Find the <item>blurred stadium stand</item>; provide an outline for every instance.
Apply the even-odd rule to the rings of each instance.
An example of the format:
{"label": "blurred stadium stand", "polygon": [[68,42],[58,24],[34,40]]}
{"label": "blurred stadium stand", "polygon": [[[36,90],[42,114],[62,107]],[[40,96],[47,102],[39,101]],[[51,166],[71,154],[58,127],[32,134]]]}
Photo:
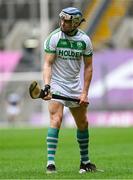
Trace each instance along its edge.
{"label": "blurred stadium stand", "polygon": [[[62,8],[69,6],[74,6],[81,9],[86,20],[86,22],[81,25],[81,29],[88,33],[92,40],[95,53],[94,54],[94,78],[92,81],[92,87],[90,90],[90,112],[117,111],[133,111],[133,103],[128,103],[129,99],[133,101],[133,93],[132,80],[127,78],[133,74],[131,74],[133,54],[132,55],[133,39],[133,0],[55,0],[0,0],[0,99],[1,97],[0,106],[0,122],[6,121],[6,114],[3,113],[6,107],[4,106],[7,95],[13,92],[21,93],[23,104],[20,119],[24,122],[28,120],[34,124],[38,123],[47,125],[48,114],[46,105],[39,100],[33,103],[28,94],[28,87],[30,82],[34,79],[42,83],[42,77],[41,73],[43,60],[43,56],[42,49],[43,51],[42,43],[48,33],[49,33],[58,26],[58,15]],[[123,78],[129,84],[126,84],[126,88],[121,85],[116,88],[114,87],[117,83],[113,85],[109,83],[110,79],[110,73],[114,78],[113,73],[119,74],[123,71],[123,66],[125,66],[127,70]],[[17,52],[20,56],[16,62],[13,54]],[[2,62],[12,62],[11,68],[8,69],[6,64]],[[110,95],[112,91],[116,101],[111,101]],[[44,117],[40,115],[44,110],[46,121],[43,120]],[[11,53],[10,58],[6,55],[9,51]],[[130,92],[130,97],[125,95],[125,94]],[[121,86],[122,88],[121,94],[119,92]],[[122,49],[127,49],[127,51],[121,50]],[[123,102],[119,100],[123,98]],[[127,86],[129,90],[128,92]],[[118,73],[117,72],[118,67]]]}
{"label": "blurred stadium stand", "polygon": [[82,24],[81,28],[87,32],[91,37],[93,41],[94,47],[95,49],[100,48],[104,45],[110,44],[111,41],[114,34],[121,25],[125,18],[132,16],[132,7],[133,2],[130,0],[116,0],[82,0],[82,2],[78,0],[72,0],[68,1],[66,0],[60,1],[62,0],[51,1],[53,0],[44,1],[28,0],[30,1],[22,0],[0,0],[0,39],[4,41],[5,49],[21,49],[23,43],[26,38],[35,37],[39,40],[40,31],[41,27],[40,22],[41,17],[40,6],[40,2],[42,2],[42,5],[45,9],[46,2],[48,2],[48,7],[49,27],[45,27],[51,30],[58,26],[58,15],[61,9],[67,6],[74,6],[78,7],[83,11],[86,22]]}
{"label": "blurred stadium stand", "polygon": [[[91,36],[93,44],[95,49],[100,49],[104,46],[101,45],[111,45],[111,41],[114,33],[119,26],[120,24],[127,15],[128,11],[129,13],[129,8],[131,5],[131,1],[129,0],[126,1],[122,0],[100,0],[98,1],[96,0],[91,2],[91,7],[89,2],[88,4],[88,7],[86,8],[85,15],[87,22],[85,27],[83,23],[82,29],[85,30]],[[90,10],[90,13],[86,13],[89,12]]]}

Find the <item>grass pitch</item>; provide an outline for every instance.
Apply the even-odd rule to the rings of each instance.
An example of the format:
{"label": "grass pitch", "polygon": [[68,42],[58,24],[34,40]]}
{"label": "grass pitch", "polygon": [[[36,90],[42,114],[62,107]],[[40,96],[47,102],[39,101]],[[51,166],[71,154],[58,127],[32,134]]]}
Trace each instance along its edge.
{"label": "grass pitch", "polygon": [[18,129],[16,128],[12,129],[1,129],[0,132],[0,179],[129,179],[133,178],[133,128],[90,128],[90,154],[92,162],[96,163],[97,167],[103,169],[105,173],[95,172],[97,173],[78,174],[79,166],[79,150],[78,145],[76,141],[76,129],[66,129],[62,128],[60,132],[60,136],[59,143],[56,156],[56,164],[58,172],[57,174],[52,174],[48,175],[45,173],[46,159],[47,154],[46,149],[46,139],[47,129]]}

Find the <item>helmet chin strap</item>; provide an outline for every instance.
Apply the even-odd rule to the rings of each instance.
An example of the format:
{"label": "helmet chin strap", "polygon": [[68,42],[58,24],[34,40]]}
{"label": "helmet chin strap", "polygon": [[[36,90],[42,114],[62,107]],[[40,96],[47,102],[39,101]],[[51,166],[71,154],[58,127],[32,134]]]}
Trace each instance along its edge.
{"label": "helmet chin strap", "polygon": [[74,29],[68,32],[66,32],[62,30],[62,33],[63,31],[66,35],[70,36],[74,36],[78,31],[77,27],[76,29]]}
{"label": "helmet chin strap", "polygon": [[[64,32],[67,35],[69,36],[74,36],[78,32],[78,29],[77,28],[78,28],[78,26],[80,26],[81,23],[85,20],[81,20],[82,21],[77,24],[76,26],[74,25],[75,23],[73,22],[73,25],[72,25],[73,27],[72,27],[73,29],[69,31],[64,31],[62,30],[60,21],[59,21],[59,25],[62,32]],[[75,26],[75,27],[74,26]]]}
{"label": "helmet chin strap", "polygon": [[[68,36],[74,36],[78,32],[78,29],[77,29],[79,25],[71,30],[66,32],[66,31],[64,31],[62,30],[62,27],[61,30],[62,32],[64,32],[66,35],[68,35]],[[61,27],[61,26],[60,27]]]}

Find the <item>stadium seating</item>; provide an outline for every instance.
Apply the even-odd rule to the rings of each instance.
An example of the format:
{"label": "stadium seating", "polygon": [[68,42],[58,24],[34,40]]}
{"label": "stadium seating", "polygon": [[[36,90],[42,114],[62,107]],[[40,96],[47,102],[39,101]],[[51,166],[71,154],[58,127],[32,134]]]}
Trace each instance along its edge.
{"label": "stadium seating", "polygon": [[92,1],[92,4],[88,3],[88,5],[85,10],[84,15],[86,19],[86,23],[85,23],[80,27],[84,30],[91,36],[93,43],[94,48],[96,49],[99,47],[103,48],[102,47],[102,44],[110,43],[108,42],[111,40],[114,30],[119,26],[122,19],[123,18],[124,18],[127,13],[128,10],[131,2],[130,0],[125,1],[123,0],[116,0],[118,1],[113,0],[109,1],[111,0],[106,1],[106,0],[99,1],[95,0],[97,1]]}
{"label": "stadium seating", "polygon": [[99,41],[100,42],[108,42],[110,39],[115,29],[119,24],[120,20],[124,17],[127,11],[129,5],[129,1],[125,1],[119,0],[121,1],[117,0],[118,1],[113,0],[109,5],[103,15],[97,27],[95,32],[92,37],[94,44],[97,45]]}

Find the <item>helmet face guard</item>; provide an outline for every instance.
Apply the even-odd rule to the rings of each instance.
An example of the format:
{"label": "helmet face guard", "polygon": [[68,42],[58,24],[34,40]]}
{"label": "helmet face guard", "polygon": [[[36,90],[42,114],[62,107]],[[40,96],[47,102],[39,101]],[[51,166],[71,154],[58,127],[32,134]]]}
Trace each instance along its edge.
{"label": "helmet face guard", "polygon": [[81,16],[77,15],[73,15],[67,14],[66,13],[62,11],[59,15],[60,18],[66,20],[71,20],[73,24],[79,23],[79,25],[82,20]]}

